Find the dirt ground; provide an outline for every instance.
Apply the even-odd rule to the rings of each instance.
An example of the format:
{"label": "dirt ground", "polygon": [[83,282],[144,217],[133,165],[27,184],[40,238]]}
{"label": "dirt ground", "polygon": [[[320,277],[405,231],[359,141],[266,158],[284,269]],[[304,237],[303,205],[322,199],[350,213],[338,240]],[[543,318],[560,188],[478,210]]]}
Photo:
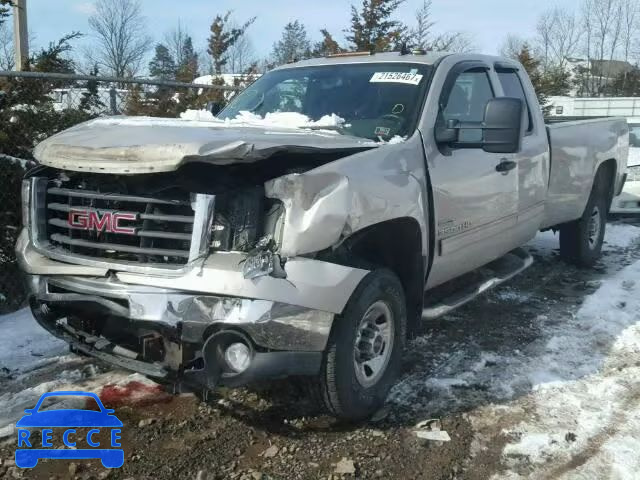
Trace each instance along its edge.
{"label": "dirt ground", "polygon": [[[341,424],[321,412],[305,397],[303,388],[294,381],[284,381],[242,390],[225,391],[203,403],[192,395],[166,396],[157,393],[139,404],[105,400],[123,422],[124,467],[107,471],[97,461],[81,462],[42,461],[32,470],[18,470],[13,463],[15,436],[7,437],[0,446],[0,477],[46,479],[336,479],[340,478],[425,479],[552,478],[579,476],[580,467],[587,464],[616,424],[602,425],[600,440],[595,433],[579,450],[571,450],[577,434],[561,428],[560,449],[571,451],[567,457],[553,453],[539,461],[514,449],[526,428],[542,414],[536,399],[535,362],[544,366],[551,334],[575,317],[589,296],[597,292],[602,282],[640,259],[640,242],[610,242],[601,263],[593,270],[579,270],[561,262],[547,239],[527,246],[536,258],[533,267],[510,282],[448,316],[424,326],[420,336],[411,342],[405,357],[402,377],[393,390],[386,406],[370,423],[356,425]],[[47,364],[28,373],[0,372],[0,396],[14,395],[60,377],[62,370],[69,372],[68,381],[82,388],[84,382],[101,378],[111,372],[84,359],[65,357],[64,363]],[[597,371],[583,371],[574,356],[567,355],[553,368],[562,373],[562,382],[580,382]],[[416,423],[433,418],[452,440],[445,442],[418,439],[414,431]],[[640,403],[640,388],[637,383],[629,385],[629,402]],[[562,424],[561,418],[550,422],[551,426]],[[628,225],[618,222],[617,226],[623,231]]]}

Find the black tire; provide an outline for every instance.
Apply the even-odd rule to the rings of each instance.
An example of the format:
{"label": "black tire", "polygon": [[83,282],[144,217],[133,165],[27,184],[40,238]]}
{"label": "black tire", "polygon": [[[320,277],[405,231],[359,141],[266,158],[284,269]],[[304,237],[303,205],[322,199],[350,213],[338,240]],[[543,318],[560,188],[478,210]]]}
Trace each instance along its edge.
{"label": "black tire", "polygon": [[[335,319],[325,355],[320,376],[319,389],[324,404],[333,415],[344,420],[355,421],[366,419],[382,407],[391,387],[399,374],[406,335],[407,318],[405,297],[401,283],[396,275],[388,270],[381,269],[372,271],[364,278],[350,299],[342,315]],[[392,325],[393,337],[382,349],[388,357],[377,375],[364,379],[365,385],[361,381],[366,370],[366,366],[361,370],[356,367],[356,340],[366,313],[373,312],[369,318],[374,318],[379,310],[383,312],[382,318],[390,313],[392,318],[387,321]],[[375,334],[372,342],[363,341],[358,344],[374,345],[382,335]],[[384,349],[391,346],[390,352]],[[359,356],[362,349],[357,350]],[[374,382],[367,386],[368,381]]]}
{"label": "black tire", "polygon": [[580,267],[592,267],[600,258],[605,234],[608,208],[607,201],[608,196],[605,184],[602,180],[603,176],[598,174],[582,217],[576,221],[563,225],[560,229],[560,256],[566,261]]}

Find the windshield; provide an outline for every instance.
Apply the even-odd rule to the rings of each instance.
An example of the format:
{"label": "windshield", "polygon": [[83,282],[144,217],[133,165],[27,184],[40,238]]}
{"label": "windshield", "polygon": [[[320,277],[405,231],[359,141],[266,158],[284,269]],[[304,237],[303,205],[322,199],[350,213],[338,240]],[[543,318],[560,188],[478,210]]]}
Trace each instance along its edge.
{"label": "windshield", "polygon": [[344,125],[335,128],[342,133],[370,139],[387,141],[396,136],[407,137],[414,132],[431,71],[431,67],[425,65],[394,63],[371,64],[367,63],[294,68],[273,71],[263,76],[234,99],[217,117],[224,119],[234,119],[244,110],[264,117],[267,113],[292,112],[303,114],[316,122],[324,116],[335,114],[345,120]]}

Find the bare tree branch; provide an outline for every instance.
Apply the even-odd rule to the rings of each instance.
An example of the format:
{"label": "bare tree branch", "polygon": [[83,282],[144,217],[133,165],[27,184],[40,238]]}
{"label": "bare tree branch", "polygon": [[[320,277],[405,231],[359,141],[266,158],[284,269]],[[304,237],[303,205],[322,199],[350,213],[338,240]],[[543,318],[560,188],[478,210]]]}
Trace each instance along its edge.
{"label": "bare tree branch", "polygon": [[15,66],[15,53],[13,45],[13,33],[6,23],[0,23],[0,70],[12,70]]}
{"label": "bare tree branch", "polygon": [[623,13],[622,38],[624,60],[628,62],[631,60],[632,50],[634,41],[640,41],[637,35],[638,29],[640,29],[640,3],[636,0],[624,0],[622,5]]}
{"label": "bare tree branch", "polygon": [[88,58],[103,71],[118,77],[134,76],[141,72],[145,57],[151,46],[151,39],[146,33],[146,22],[141,12],[141,5],[140,0],[95,0],[95,13],[89,17],[89,25],[95,37],[96,42],[87,53]]}
{"label": "bare tree branch", "polygon": [[410,30],[410,36],[413,44],[417,47],[426,50],[438,51],[467,52],[473,50],[473,41],[468,33],[455,31],[437,34],[433,32],[436,22],[432,18],[432,0],[423,0],[422,7],[415,13],[416,23],[414,28]]}
{"label": "bare tree branch", "polygon": [[[251,40],[245,31],[228,50],[228,58],[229,58],[227,66],[228,72],[236,74],[244,73],[256,62],[255,52]],[[234,25],[230,28],[238,28],[238,25]]]}

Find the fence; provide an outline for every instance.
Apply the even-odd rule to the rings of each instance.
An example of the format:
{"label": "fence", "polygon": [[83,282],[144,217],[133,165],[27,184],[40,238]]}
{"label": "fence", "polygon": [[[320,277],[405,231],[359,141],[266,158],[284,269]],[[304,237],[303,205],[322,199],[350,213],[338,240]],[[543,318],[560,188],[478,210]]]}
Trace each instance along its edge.
{"label": "fence", "polygon": [[19,308],[25,301],[25,291],[14,253],[14,246],[21,228],[21,180],[28,168],[36,165],[31,151],[39,141],[76,124],[103,115],[144,115],[160,117],[178,117],[180,113],[188,109],[204,109],[211,103],[224,104],[252,78],[237,79],[230,85],[223,80],[217,81],[214,76],[211,85],[140,79],[132,79],[37,72],[0,72],[0,314],[8,313]]}

